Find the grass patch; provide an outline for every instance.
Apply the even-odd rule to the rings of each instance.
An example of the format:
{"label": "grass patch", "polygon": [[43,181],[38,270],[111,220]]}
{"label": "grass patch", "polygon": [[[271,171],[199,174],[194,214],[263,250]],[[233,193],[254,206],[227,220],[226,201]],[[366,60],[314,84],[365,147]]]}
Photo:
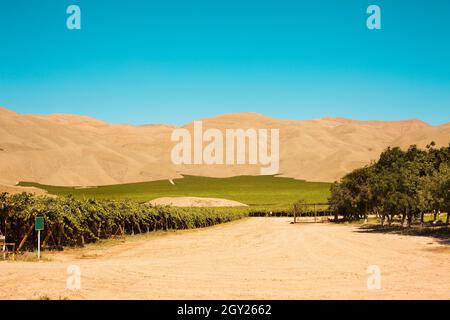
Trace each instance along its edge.
{"label": "grass patch", "polygon": [[19,186],[32,186],[46,190],[51,194],[59,196],[73,195],[76,199],[86,199],[90,198],[101,199],[130,199],[140,202],[144,202],[161,197],[192,196],[221,198],[238,201],[256,208],[272,208],[276,209],[287,208],[297,200],[302,199],[308,202],[327,202],[329,194],[330,183],[310,182],[288,178],[272,176],[241,176],[226,178],[216,178],[192,176],[184,176],[184,178],[174,179],[175,186],[167,180],[93,187],[92,188],[52,186],[29,182],[21,182]]}

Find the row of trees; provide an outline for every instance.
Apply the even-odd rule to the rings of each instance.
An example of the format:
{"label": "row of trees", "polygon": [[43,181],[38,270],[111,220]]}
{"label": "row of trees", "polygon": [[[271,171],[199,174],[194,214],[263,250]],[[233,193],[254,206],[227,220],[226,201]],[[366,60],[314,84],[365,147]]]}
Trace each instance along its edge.
{"label": "row of trees", "polygon": [[0,230],[7,238],[7,242],[15,243],[18,251],[35,249],[36,243],[36,232],[34,232],[34,220],[37,215],[45,216],[45,227],[42,244],[43,248],[53,247],[76,246],[117,235],[143,233],[160,230],[183,229],[205,227],[237,219],[246,215],[246,211],[221,208],[195,208],[157,207],[132,201],[97,200],[93,199],[85,200],[78,200],[70,196],[57,198],[43,197],[37,197],[27,193],[11,195],[2,192],[0,196]]}
{"label": "row of trees", "polygon": [[[414,144],[404,151],[397,147],[386,149],[381,155],[378,161],[370,165],[353,171],[332,185],[330,199],[331,209],[336,215],[342,215],[345,219],[350,220],[365,218],[370,214],[377,214],[380,218],[383,225],[386,220],[389,225],[396,218],[400,218],[403,225],[410,226],[413,221],[419,219],[423,222],[424,213],[450,212],[450,146],[437,149],[433,141],[425,150],[417,148]],[[449,213],[445,223],[449,223]]]}

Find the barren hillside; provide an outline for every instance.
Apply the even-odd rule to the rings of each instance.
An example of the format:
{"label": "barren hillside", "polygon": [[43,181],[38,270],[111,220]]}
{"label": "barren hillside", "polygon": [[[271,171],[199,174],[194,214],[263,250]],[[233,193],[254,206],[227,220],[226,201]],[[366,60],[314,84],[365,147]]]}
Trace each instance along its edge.
{"label": "barren hillside", "polygon": [[[109,124],[89,117],[70,115],[28,115],[18,114],[0,107],[0,184],[12,185],[19,181],[30,181],[54,185],[101,185],[175,178],[183,174],[214,176],[254,175],[259,173],[260,165],[173,165],[169,154],[175,143],[170,141],[171,134],[175,126],[163,125],[150,125],[140,126]],[[333,181],[353,169],[375,160],[383,149],[389,146],[407,146],[414,143],[422,147],[433,140],[442,145],[450,143],[450,125],[432,126],[418,120],[388,122],[380,121],[360,121],[338,118],[325,118],[313,120],[291,120],[275,119],[254,113],[242,113],[221,115],[203,120],[204,129],[215,128],[222,130],[236,128],[248,129],[275,128],[280,130],[280,175],[313,181]],[[192,124],[187,124],[185,128],[192,129]]]}

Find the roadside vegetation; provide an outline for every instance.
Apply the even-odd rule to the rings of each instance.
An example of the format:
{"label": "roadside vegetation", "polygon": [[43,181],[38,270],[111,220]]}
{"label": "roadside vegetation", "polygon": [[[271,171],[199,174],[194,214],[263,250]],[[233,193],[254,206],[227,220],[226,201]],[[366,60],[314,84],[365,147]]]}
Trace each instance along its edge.
{"label": "roadside vegetation", "polygon": [[[403,151],[399,148],[389,148],[382,153],[378,161],[370,165],[353,171],[331,186],[331,195],[329,199],[331,211],[337,216],[342,216],[345,221],[352,221],[362,219],[367,219],[369,215],[375,215],[382,226],[395,224],[408,227],[416,223],[422,226],[428,224],[432,225],[449,224],[450,198],[450,146],[437,149],[433,142],[424,150],[419,149],[414,145],[410,146],[408,150]],[[446,217],[442,222],[440,217]]]}
{"label": "roadside vegetation", "polygon": [[79,246],[115,236],[130,234],[139,234],[162,230],[190,229],[210,226],[239,219],[249,214],[244,210],[235,210],[231,208],[179,208],[166,206],[162,207],[154,207],[149,204],[126,200],[98,200],[94,199],[80,200],[70,196],[54,198],[48,197],[37,197],[26,193],[11,195],[4,193],[0,195],[0,223],[1,233],[7,236],[7,242],[15,243],[17,251],[35,250],[37,234],[34,229],[35,216],[42,216],[46,219],[42,245],[42,249],[61,249],[66,246]]}

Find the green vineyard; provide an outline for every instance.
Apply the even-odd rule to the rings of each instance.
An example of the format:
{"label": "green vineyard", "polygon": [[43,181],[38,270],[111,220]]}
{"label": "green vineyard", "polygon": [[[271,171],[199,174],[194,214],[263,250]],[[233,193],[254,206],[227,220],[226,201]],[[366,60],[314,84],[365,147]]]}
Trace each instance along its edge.
{"label": "green vineyard", "polygon": [[119,235],[148,233],[153,231],[166,230],[200,228],[231,221],[247,216],[248,212],[244,209],[214,208],[197,208],[153,207],[149,204],[145,204],[124,200],[79,200],[70,196],[57,198],[43,197],[36,197],[26,193],[13,195],[2,193],[0,197],[0,223],[1,233],[5,235],[8,242],[16,244],[17,251],[35,250],[36,246],[36,240],[37,234],[34,230],[35,216],[43,216],[45,220],[45,229],[42,235],[42,249],[61,249],[66,246],[78,246]]}

